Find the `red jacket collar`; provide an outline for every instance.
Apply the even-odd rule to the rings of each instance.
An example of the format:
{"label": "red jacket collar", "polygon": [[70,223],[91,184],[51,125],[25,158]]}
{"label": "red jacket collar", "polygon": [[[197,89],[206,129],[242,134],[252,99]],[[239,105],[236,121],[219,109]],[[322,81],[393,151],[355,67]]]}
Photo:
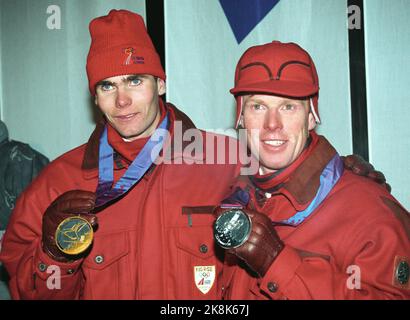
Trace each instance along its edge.
{"label": "red jacket collar", "polygon": [[308,206],[315,196],[320,185],[320,177],[324,169],[329,162],[335,155],[336,151],[330,143],[323,136],[319,136],[319,141],[316,147],[303,163],[291,174],[289,180],[284,185],[281,191],[290,201],[297,211],[305,210]]}

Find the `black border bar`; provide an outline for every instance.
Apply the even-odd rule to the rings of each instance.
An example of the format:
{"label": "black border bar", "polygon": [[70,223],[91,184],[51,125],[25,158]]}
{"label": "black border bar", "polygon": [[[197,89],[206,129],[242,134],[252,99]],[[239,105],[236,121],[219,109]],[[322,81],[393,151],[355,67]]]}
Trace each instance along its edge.
{"label": "black border bar", "polygon": [[162,65],[165,71],[165,32],[164,9],[164,0],[145,0],[146,14],[146,18],[147,30],[160,57]]}
{"label": "black border bar", "polygon": [[349,47],[350,86],[351,98],[351,109],[352,133],[353,153],[361,156],[367,161],[369,161],[368,128],[367,105],[366,74],[365,51],[365,41],[364,18],[363,10],[364,12],[363,0],[347,0],[347,5],[349,6],[354,5],[360,7],[361,21],[360,29],[348,29]]}

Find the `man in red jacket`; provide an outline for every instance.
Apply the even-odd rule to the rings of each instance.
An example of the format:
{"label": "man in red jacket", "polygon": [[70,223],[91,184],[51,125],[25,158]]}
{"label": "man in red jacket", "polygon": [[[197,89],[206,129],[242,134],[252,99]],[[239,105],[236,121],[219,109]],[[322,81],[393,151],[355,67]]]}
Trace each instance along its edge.
{"label": "man in red jacket", "polygon": [[[51,163],[19,198],[5,234],[0,259],[6,267],[10,276],[10,289],[14,299],[214,299],[222,297],[216,283],[222,270],[222,262],[214,245],[212,227],[214,219],[213,209],[230,191],[240,167],[236,164],[216,164],[213,146],[209,156],[205,151],[208,140],[226,140],[225,147],[232,144],[231,139],[197,130],[189,118],[173,106],[162,101],[161,95],[165,93],[165,74],[140,16],[125,10],[112,10],[108,15],[94,19],[89,25],[92,40],[87,62],[87,71],[90,92],[95,98],[95,103],[105,115],[105,121],[98,124],[88,143],[66,153]],[[194,137],[200,140],[200,149],[184,148],[182,137]],[[224,149],[224,159],[229,159],[229,149]]]}
{"label": "man in red jacket", "polygon": [[[165,75],[157,53],[146,31],[142,17],[125,10],[112,10],[108,15],[94,19],[90,24],[91,45],[87,61],[87,71],[90,91],[106,120],[98,124],[88,143],[66,153],[51,163],[19,198],[3,240],[0,259],[6,267],[10,276],[9,286],[13,299],[217,299],[216,280],[223,263],[217,258],[213,240],[212,225],[214,219],[212,210],[228,193],[239,168],[236,164],[219,165],[207,158],[205,151],[185,152],[183,137],[194,135],[205,146],[205,133],[195,128],[190,119],[171,104],[164,103],[161,98],[165,91]],[[218,140],[216,135],[207,133],[206,138]]]}
{"label": "man in red jacket", "polygon": [[[410,220],[408,212],[379,184],[345,170],[340,157],[330,143],[322,136],[316,135],[315,128],[320,121],[318,109],[319,82],[315,66],[309,54],[295,43],[274,42],[252,47],[245,52],[237,64],[234,87],[231,91],[236,97],[238,112],[237,124],[249,130],[248,146],[260,161],[259,173],[242,180],[234,194],[225,200],[217,212],[219,217],[215,225],[215,236],[218,243],[226,249],[226,265],[220,285],[226,299],[410,299],[409,265],[410,261]],[[251,129],[259,130],[259,135],[250,135]]]}

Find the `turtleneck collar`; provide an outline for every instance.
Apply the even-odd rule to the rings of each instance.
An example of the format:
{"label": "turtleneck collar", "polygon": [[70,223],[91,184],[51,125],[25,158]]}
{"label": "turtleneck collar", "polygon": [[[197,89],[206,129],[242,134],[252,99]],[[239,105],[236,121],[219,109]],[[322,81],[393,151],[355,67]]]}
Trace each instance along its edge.
{"label": "turtleneck collar", "polygon": [[[95,177],[98,173],[99,149],[99,140],[104,130],[106,123],[105,119],[101,119],[97,124],[86,145],[81,168],[82,168],[84,177],[86,179],[90,179]],[[173,130],[173,127],[176,121],[181,121],[182,127],[182,137],[186,131],[190,129],[195,129],[194,123],[190,120],[188,116],[170,103],[164,103],[160,99],[160,108],[164,111],[161,115],[163,118],[165,115],[165,111],[169,112],[170,120],[170,134]]]}
{"label": "turtleneck collar", "polygon": [[305,147],[300,156],[291,164],[287,167],[271,173],[266,174],[262,174],[258,173],[255,175],[250,177],[250,179],[255,186],[262,191],[271,193],[280,188],[285,182],[289,180],[290,175],[303,163],[310,154],[317,144],[319,139],[317,134],[313,130],[310,134]]}
{"label": "turtleneck collar", "polygon": [[[142,149],[149,139],[150,137],[139,138],[132,141],[125,141],[123,137],[113,128],[111,124],[107,122],[107,127],[108,141],[115,151],[117,153],[130,164],[133,161]],[[166,113],[165,107],[162,99],[159,99],[160,112],[161,116],[157,126],[160,124],[165,117]]]}

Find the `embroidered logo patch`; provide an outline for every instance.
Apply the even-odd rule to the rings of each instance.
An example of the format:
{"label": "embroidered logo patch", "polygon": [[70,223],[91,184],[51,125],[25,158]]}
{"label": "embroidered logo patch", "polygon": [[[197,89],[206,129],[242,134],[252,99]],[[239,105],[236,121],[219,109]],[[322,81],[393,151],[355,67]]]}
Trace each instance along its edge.
{"label": "embroidered logo patch", "polygon": [[400,288],[406,289],[410,289],[410,266],[408,258],[396,256],[395,260],[393,276],[393,285]]}
{"label": "embroidered logo patch", "polygon": [[134,48],[130,47],[123,49],[123,51],[126,55],[126,58],[124,62],[124,65],[130,65],[131,63],[136,64],[143,64],[144,62],[144,57],[139,56],[135,56],[134,54],[136,51]]}
{"label": "embroidered logo patch", "polygon": [[215,266],[194,266],[194,279],[196,287],[204,294],[207,294],[211,289],[213,285],[215,280],[216,270]]}

